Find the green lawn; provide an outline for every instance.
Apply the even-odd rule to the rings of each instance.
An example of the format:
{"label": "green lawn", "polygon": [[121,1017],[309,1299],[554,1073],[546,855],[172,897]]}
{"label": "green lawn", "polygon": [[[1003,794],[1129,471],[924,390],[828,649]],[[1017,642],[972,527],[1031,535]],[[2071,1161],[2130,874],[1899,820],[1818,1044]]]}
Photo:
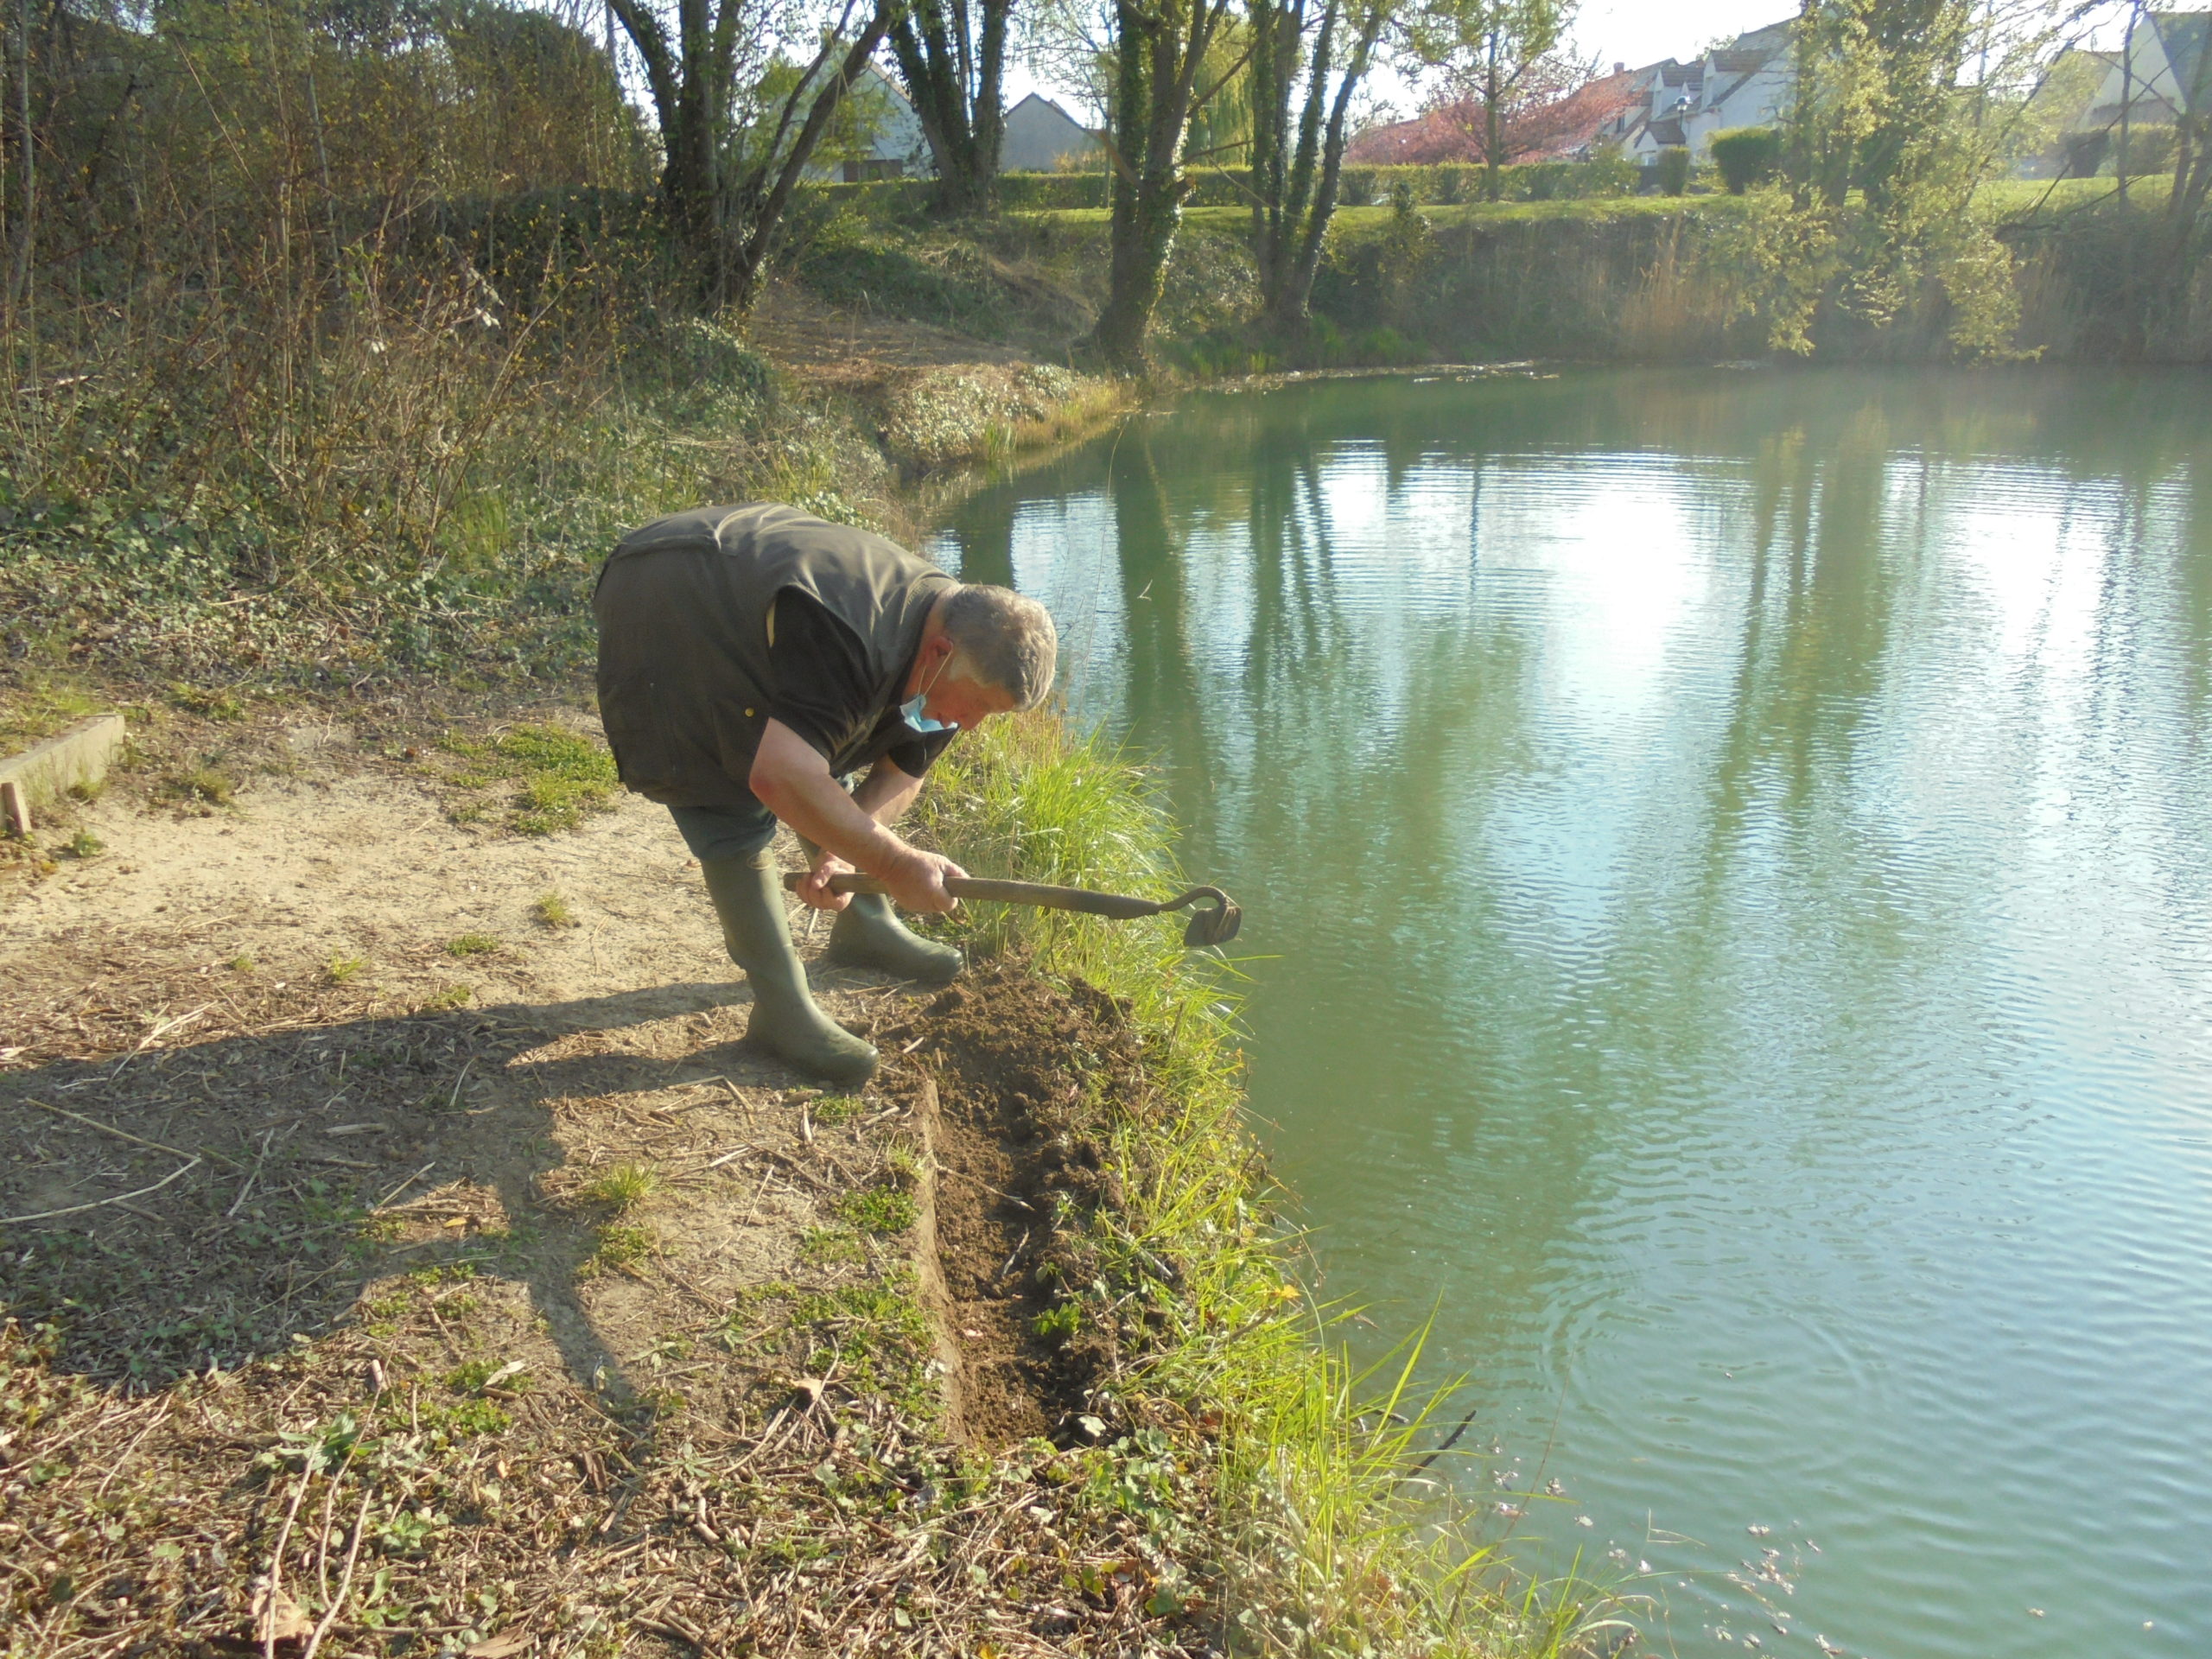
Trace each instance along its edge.
{"label": "green lawn", "polygon": [[[1427,204],[1420,210],[1437,226],[1468,222],[1598,221],[1740,212],[1741,200],[1720,193],[1682,196],[1624,196],[1494,203]],[[2115,192],[2110,177],[2060,181],[1999,180],[1983,186],[1977,200],[1986,211],[2004,214],[2080,208],[2108,200]],[[1249,209],[1236,206],[1211,206],[1185,209],[1185,222],[1193,227],[1235,233],[1250,224]],[[1066,226],[1104,226],[1110,216],[1106,207],[1029,211],[1007,216]],[[1378,226],[1388,220],[1391,208],[1381,205],[1340,207],[1336,221],[1351,231]],[[2134,181],[2131,190],[2139,206],[2163,205],[2170,180],[2147,177]]]}

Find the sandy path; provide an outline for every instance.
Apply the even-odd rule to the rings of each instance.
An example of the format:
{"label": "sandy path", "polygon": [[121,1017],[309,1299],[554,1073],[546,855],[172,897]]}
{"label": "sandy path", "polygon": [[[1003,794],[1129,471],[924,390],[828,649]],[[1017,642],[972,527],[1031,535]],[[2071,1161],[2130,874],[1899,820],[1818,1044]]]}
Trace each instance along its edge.
{"label": "sandy path", "polygon": [[[629,1360],[689,1306],[724,1305],[752,1287],[854,1271],[806,1263],[799,1248],[905,1120],[880,1115],[867,1135],[818,1136],[805,1117],[810,1079],[740,1046],[750,997],[725,954],[697,870],[664,809],[626,794],[573,831],[532,838],[451,820],[435,779],[362,749],[344,728],[303,724],[263,735],[264,766],[228,807],[200,814],[143,803],[126,784],[79,814],[108,849],[0,901],[0,1215],[40,1213],[165,1173],[175,1162],[145,1144],[214,1147],[207,1163],[137,1209],[102,1208],[54,1224],[97,1233],[111,1251],[226,1232],[241,1216],[289,1226],[333,1181],[365,1207],[397,1192],[402,1255],[465,1220],[454,1244],[530,1217],[538,1244],[505,1260],[514,1302],[503,1344],[589,1386],[644,1385]],[[384,1275],[370,1262],[297,1296],[286,1245],[264,1258],[171,1262],[149,1283],[82,1286],[113,1315],[81,1355],[92,1368],[151,1363],[130,1328],[165,1304],[256,1309],[238,1350],[206,1349],[227,1363],[326,1322]],[[578,1275],[603,1217],[569,1200],[600,1172],[628,1162],[656,1171],[656,1193],[636,1215],[656,1239],[652,1259],[631,1272]],[[874,974],[817,972],[817,992],[835,1016],[862,1033],[905,1017],[908,990]],[[537,912],[546,893],[558,893],[574,921],[550,926]],[[468,935],[497,946],[457,956],[448,947]],[[143,1138],[117,1163],[116,1128]],[[105,1133],[53,1111],[59,1105],[111,1127]]]}
{"label": "sandy path", "polygon": [[[127,939],[168,957],[167,967],[216,975],[243,957],[266,983],[325,977],[333,959],[359,959],[348,987],[409,1001],[466,983],[478,1002],[547,1003],[635,991],[664,995],[671,1013],[747,1001],[740,975],[728,961],[697,870],[664,809],[626,793],[571,832],[528,838],[451,822],[432,782],[357,754],[344,730],[314,725],[285,733],[297,772],[255,780],[230,808],[194,817],[111,798],[82,811],[108,851],[19,893],[0,910],[0,963],[16,973],[67,975],[69,962]],[[820,989],[845,1013],[858,1015],[880,998],[880,978],[830,969]],[[565,899],[575,925],[550,927],[537,917],[537,900],[550,892]],[[466,934],[498,939],[499,950],[456,957],[445,947]],[[795,927],[804,940],[810,918],[795,910]]]}

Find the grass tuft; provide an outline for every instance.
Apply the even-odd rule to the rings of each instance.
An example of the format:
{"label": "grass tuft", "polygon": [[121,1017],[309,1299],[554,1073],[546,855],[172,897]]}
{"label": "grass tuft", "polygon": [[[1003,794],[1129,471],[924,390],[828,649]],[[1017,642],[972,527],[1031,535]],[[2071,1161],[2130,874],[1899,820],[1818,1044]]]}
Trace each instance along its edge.
{"label": "grass tuft", "polygon": [[890,1185],[852,1190],[840,1196],[833,1208],[840,1218],[862,1232],[883,1237],[906,1233],[914,1225],[918,1214],[915,1200],[906,1192]]}
{"label": "grass tuft", "polygon": [[180,803],[195,803],[212,807],[226,806],[232,803],[237,786],[234,779],[217,766],[209,765],[164,778],[156,791],[160,798]]}
{"label": "grass tuft", "polygon": [[64,845],[62,850],[70,856],[80,860],[87,860],[99,856],[105,851],[105,843],[89,830],[79,828]]}
{"label": "grass tuft", "polygon": [[659,1190],[663,1183],[658,1173],[641,1164],[623,1161],[601,1171],[576,1189],[575,1198],[582,1204],[617,1216],[626,1214]]}
{"label": "grass tuft", "polygon": [[496,937],[479,932],[467,932],[448,942],[444,948],[448,955],[459,958],[498,953],[502,948],[501,943]]}
{"label": "grass tuft", "polygon": [[534,914],[541,925],[556,929],[572,927],[579,924],[569,902],[557,890],[549,890],[538,897],[534,905]]}
{"label": "grass tuft", "polygon": [[335,985],[346,983],[356,978],[366,965],[365,958],[334,954],[325,964],[325,976],[329,983]]}

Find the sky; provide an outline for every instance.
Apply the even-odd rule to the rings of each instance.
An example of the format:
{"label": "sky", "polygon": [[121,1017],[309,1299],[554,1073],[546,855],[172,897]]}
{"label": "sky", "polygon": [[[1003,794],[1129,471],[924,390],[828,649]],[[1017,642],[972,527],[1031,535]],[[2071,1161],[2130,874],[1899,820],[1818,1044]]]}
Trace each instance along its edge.
{"label": "sky", "polygon": [[1596,58],[1605,69],[1618,60],[1634,68],[1669,57],[1688,60],[1709,44],[1795,16],[1799,8],[1792,0],[1586,0],[1580,10],[1573,32],[1585,58]]}
{"label": "sky", "polygon": [[[1797,15],[1799,0],[1582,0],[1571,34],[1580,59],[1596,61],[1604,73],[1618,61],[1634,68],[1668,58],[1693,59],[1710,45]],[[1008,70],[1009,104],[1034,91],[1059,101],[1080,118],[1090,118],[1069,92],[1041,80],[1025,65],[1014,65]],[[1397,114],[1411,114],[1420,103],[1417,89],[1386,70],[1374,76],[1373,94]],[[2088,20],[2088,44],[2109,49],[2118,45],[2125,7],[2109,0]],[[2166,0],[2174,10],[2199,10],[2199,0]]]}
{"label": "sky", "polygon": [[[1595,60],[1607,71],[1617,60],[1635,68],[1670,56],[1688,60],[1713,42],[1796,15],[1797,0],[1583,0],[1572,34],[1583,60]],[[1066,92],[1037,78],[1026,66],[1014,66],[1008,73],[1009,104],[1034,91],[1060,101],[1081,119],[1084,114]],[[1377,76],[1376,95],[1409,114],[1415,101],[1414,90],[1389,74]]]}

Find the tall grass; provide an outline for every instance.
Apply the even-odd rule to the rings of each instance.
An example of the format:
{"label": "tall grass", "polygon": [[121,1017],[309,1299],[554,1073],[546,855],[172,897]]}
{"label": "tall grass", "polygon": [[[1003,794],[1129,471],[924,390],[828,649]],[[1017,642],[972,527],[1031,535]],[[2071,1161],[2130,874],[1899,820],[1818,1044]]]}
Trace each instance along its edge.
{"label": "tall grass", "polygon": [[[1429,1457],[1450,1435],[1449,1388],[1420,1382],[1421,1333],[1377,1366],[1360,1367],[1338,1337],[1338,1311],[1316,1306],[1300,1288],[1298,1245],[1271,1220],[1264,1167],[1245,1128],[1233,967],[1187,960],[1176,922],[1123,923],[989,906],[963,918],[971,951],[1026,953],[1043,973],[1085,980],[1126,1002],[1168,1108],[1122,1121],[1113,1154],[1125,1197],[1100,1243],[1114,1282],[1143,1288],[1149,1347],[1128,1387],[1175,1402],[1212,1465],[1216,1539],[1231,1641],[1243,1652],[1309,1655],[1553,1656],[1576,1650],[1609,1625],[1586,1584],[1537,1585],[1517,1575],[1479,1535],[1474,1510],[1440,1480],[1455,1452]],[[1076,737],[1057,715],[1041,713],[994,721],[940,760],[924,808],[926,830],[950,856],[989,874],[1166,894],[1179,884],[1170,823],[1147,775],[1097,736]]]}

